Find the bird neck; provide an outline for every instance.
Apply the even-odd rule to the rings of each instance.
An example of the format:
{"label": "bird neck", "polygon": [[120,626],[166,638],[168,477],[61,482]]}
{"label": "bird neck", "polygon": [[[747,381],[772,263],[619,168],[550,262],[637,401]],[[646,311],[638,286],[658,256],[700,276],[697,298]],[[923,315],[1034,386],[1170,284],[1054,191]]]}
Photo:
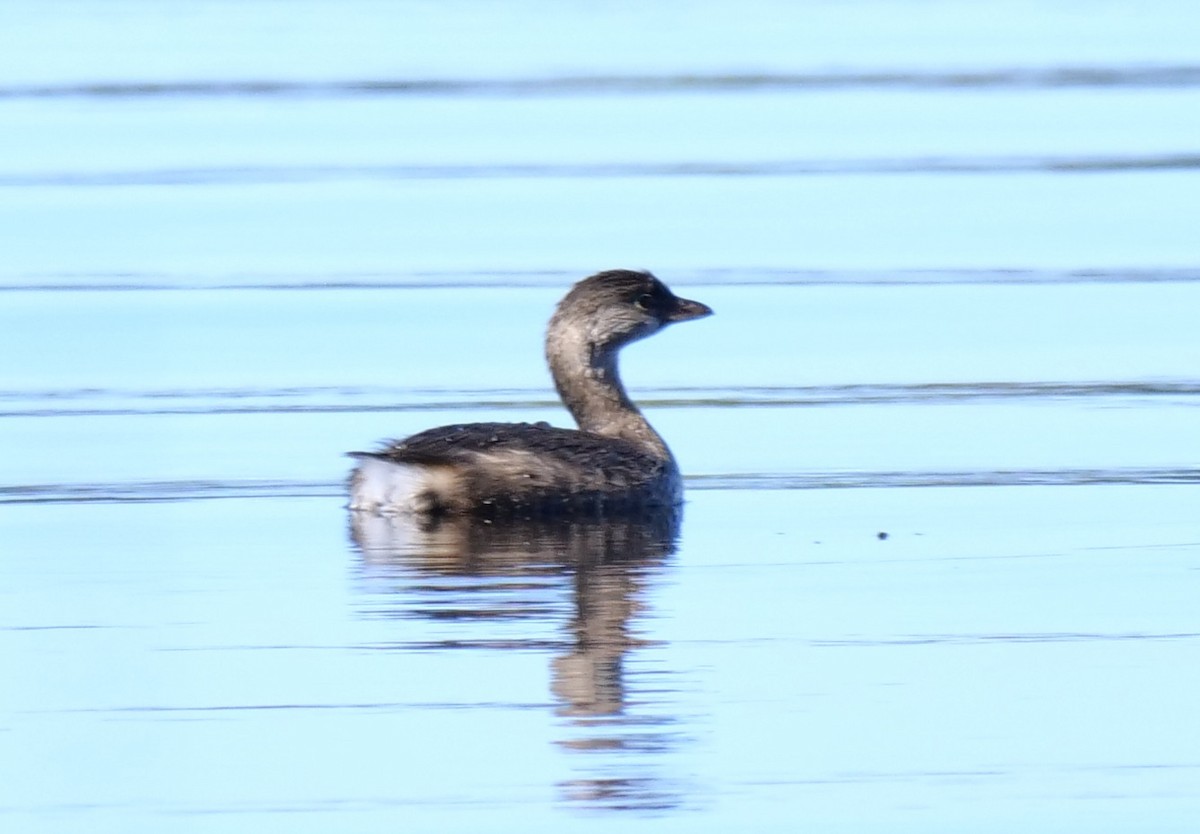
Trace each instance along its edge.
{"label": "bird neck", "polygon": [[555,386],[564,404],[583,431],[638,443],[660,457],[669,458],[670,453],[665,443],[630,399],[620,379],[617,361],[617,349],[601,349],[583,339],[552,333],[547,340],[547,357]]}

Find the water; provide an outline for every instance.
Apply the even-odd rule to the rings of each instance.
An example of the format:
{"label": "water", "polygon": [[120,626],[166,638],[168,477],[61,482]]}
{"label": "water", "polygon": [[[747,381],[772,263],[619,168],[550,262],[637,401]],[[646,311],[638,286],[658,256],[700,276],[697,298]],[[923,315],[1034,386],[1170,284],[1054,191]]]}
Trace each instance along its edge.
{"label": "water", "polygon": [[[1190,4],[872,3],[636,4],[314,3],[8,3],[0,14],[0,241],[0,443],[0,640],[10,672],[0,690],[0,815],[16,831],[445,830],[941,830],[1192,831],[1200,806],[1197,524],[1200,266],[1196,244],[1200,66]],[[541,328],[571,281],[609,266],[647,267],[718,313],[629,349],[624,376],[686,471],[689,500],[679,523],[446,529],[425,536],[382,522],[354,526],[343,508],[344,452],[452,420],[566,420],[541,367]]]}

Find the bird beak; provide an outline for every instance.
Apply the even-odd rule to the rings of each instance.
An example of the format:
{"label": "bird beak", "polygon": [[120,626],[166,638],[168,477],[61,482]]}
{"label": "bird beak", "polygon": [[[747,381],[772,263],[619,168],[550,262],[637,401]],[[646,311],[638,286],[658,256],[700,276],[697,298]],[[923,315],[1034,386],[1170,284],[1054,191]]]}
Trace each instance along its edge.
{"label": "bird beak", "polygon": [[667,322],[672,323],[702,318],[713,314],[713,310],[705,304],[692,300],[677,297],[673,307],[667,314],[665,318]]}

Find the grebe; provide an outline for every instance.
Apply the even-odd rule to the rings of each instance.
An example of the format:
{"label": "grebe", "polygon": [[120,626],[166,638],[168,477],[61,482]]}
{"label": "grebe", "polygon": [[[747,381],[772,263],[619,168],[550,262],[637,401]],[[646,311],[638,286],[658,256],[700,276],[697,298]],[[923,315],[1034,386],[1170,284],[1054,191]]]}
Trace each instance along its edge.
{"label": "grebe", "polygon": [[378,451],[350,453],[359,460],[350,477],[350,509],[385,514],[411,513],[424,516],[469,515],[488,517],[533,517],[635,513],[675,507],[682,499],[681,476],[669,448],[627,395],[618,375],[617,354],[623,347],[670,324],[708,316],[713,311],[703,303],[677,297],[649,272],[611,269],[578,282],[559,303],[549,323],[544,349],[557,392],[580,428],[576,430],[552,427],[545,423],[475,423],[438,427],[389,444]]}

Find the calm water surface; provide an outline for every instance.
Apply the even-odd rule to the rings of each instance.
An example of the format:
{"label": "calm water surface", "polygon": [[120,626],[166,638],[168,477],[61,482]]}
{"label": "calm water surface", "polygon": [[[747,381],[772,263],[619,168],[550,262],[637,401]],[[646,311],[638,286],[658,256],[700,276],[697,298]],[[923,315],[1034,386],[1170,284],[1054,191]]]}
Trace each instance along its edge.
{"label": "calm water surface", "polygon": [[[0,828],[24,831],[647,830],[1193,831],[1200,814],[1198,407],[1200,64],[1191,4],[890,2],[619,5],[298,3],[52,3],[18,0],[0,12],[0,243],[0,443],[0,644],[10,672],[0,690]],[[682,518],[603,525],[444,526],[431,531],[345,512],[343,452],[453,420],[566,420],[542,368],[541,333],[552,306],[572,281],[606,266],[647,267],[718,313],[629,349],[626,382],[680,458],[689,491]]]}

